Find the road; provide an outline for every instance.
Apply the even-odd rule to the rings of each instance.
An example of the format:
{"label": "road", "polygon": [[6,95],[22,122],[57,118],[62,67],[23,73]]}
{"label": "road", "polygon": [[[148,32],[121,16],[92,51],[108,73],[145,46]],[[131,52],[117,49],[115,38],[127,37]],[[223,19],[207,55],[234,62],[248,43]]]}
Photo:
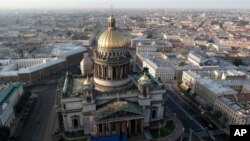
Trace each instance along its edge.
{"label": "road", "polygon": [[[185,133],[187,133],[191,130],[192,132],[201,133],[203,132],[205,134],[209,131],[219,129],[214,125],[212,123],[213,127],[213,128],[208,127],[208,124],[212,124],[203,117],[198,109],[183,99],[184,96],[177,92],[176,91],[176,90],[171,87],[167,87],[172,90],[167,90],[168,96],[168,102],[167,100],[166,105],[172,112],[176,113],[176,117],[180,119],[185,129]],[[215,139],[219,141],[221,137],[222,136],[217,136]],[[204,140],[209,140],[207,141],[213,140],[209,137],[205,137],[207,138]]]}
{"label": "road", "polygon": [[30,116],[27,120],[22,130],[21,135],[19,140],[22,141],[50,141],[51,139],[51,133],[53,129],[52,123],[55,123],[56,115],[53,107],[55,99],[55,94],[57,86],[57,84],[52,84],[48,86],[40,86],[32,89],[32,93],[34,93],[38,95],[37,103],[33,111]]}

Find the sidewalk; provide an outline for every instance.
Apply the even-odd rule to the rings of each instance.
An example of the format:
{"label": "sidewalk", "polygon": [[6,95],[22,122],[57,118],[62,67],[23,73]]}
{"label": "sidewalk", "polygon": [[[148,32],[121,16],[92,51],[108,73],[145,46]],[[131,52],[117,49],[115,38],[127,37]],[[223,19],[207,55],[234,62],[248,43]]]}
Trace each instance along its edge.
{"label": "sidewalk", "polygon": [[172,120],[174,121],[175,127],[174,131],[166,138],[163,140],[166,141],[166,139],[169,140],[174,141],[178,139],[183,133],[184,131],[184,127],[183,127],[181,122],[176,116],[170,109],[167,108],[169,107],[165,107],[165,116],[167,116]]}

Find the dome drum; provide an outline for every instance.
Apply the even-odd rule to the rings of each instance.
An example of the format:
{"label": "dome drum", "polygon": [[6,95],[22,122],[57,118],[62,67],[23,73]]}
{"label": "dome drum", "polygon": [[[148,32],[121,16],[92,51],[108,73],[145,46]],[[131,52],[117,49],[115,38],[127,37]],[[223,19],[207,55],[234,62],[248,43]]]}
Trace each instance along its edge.
{"label": "dome drum", "polygon": [[100,36],[98,40],[97,47],[98,45],[97,50],[94,51],[94,82],[101,87],[107,87],[108,89],[116,87],[121,87],[126,86],[129,82],[130,79],[128,78],[130,58],[128,51],[126,47],[126,41],[120,32],[116,29],[115,24],[115,20],[112,15],[109,19],[109,26]]}

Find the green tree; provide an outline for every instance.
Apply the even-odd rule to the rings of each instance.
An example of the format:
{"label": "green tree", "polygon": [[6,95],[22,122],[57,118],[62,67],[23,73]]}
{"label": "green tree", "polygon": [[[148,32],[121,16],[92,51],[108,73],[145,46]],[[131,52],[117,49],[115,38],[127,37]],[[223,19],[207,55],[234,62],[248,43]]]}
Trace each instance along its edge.
{"label": "green tree", "polygon": [[215,111],[214,113],[214,117],[218,119],[219,119],[223,116],[222,115],[221,111]]}
{"label": "green tree", "polygon": [[242,65],[244,65],[243,61],[240,59],[234,59],[233,64],[237,66]]}
{"label": "green tree", "polygon": [[213,110],[213,107],[211,106],[207,106],[206,110],[209,112]]}
{"label": "green tree", "polygon": [[10,131],[9,127],[3,126],[1,126],[0,129],[0,141],[7,141],[7,140],[10,135]]}
{"label": "green tree", "polygon": [[182,62],[179,63],[178,66],[182,66],[187,65],[187,63],[182,61]]}
{"label": "green tree", "polygon": [[228,122],[228,118],[227,117],[223,117],[223,121],[226,125]]}
{"label": "green tree", "polygon": [[181,85],[182,83],[182,81],[180,79],[178,82],[178,85]]}

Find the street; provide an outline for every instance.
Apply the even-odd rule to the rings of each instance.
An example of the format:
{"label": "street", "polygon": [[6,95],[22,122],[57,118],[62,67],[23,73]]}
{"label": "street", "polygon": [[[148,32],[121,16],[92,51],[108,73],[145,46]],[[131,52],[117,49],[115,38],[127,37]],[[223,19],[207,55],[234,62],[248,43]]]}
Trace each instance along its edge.
{"label": "street", "polygon": [[27,120],[22,130],[21,135],[19,140],[22,141],[50,141],[51,139],[51,135],[54,125],[51,124],[55,123],[56,114],[53,107],[55,99],[55,94],[57,86],[57,84],[52,84],[48,86],[39,86],[31,90],[32,92],[33,93],[38,95],[37,103],[33,111],[30,116]]}
{"label": "street", "polygon": [[[168,97],[168,101],[166,102],[166,106],[173,112],[174,112],[176,117],[180,119],[182,123],[185,130],[185,133],[194,132],[204,136],[206,140],[210,141],[214,140],[211,138],[213,138],[217,141],[223,140],[222,136],[224,137],[224,135],[217,135],[219,136],[210,137],[208,133],[210,131],[218,130],[218,128],[209,121],[203,117],[199,111],[182,98],[184,96],[180,94],[178,94],[171,86],[170,88],[168,88],[172,90],[167,90]],[[212,127],[207,126],[211,123]]]}

